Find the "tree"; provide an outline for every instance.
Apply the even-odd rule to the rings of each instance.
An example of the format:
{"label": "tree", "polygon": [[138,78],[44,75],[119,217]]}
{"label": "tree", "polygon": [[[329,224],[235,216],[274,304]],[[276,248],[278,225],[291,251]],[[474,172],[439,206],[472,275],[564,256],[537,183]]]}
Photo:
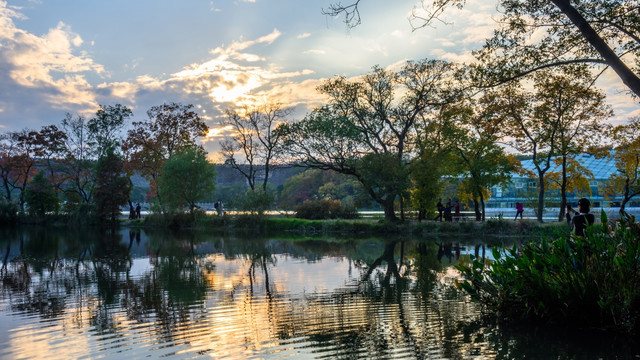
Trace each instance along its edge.
{"label": "tree", "polygon": [[[226,110],[227,118],[221,124],[229,126],[235,131],[231,139],[221,142],[223,155],[225,159],[225,163],[229,164],[246,178],[251,190],[255,192],[256,178],[258,171],[257,166],[261,166],[264,170],[264,177],[262,181],[262,189],[266,192],[271,167],[280,154],[278,148],[282,141],[282,133],[274,131],[278,123],[284,121],[286,117],[291,111],[279,103],[267,103],[250,107],[244,107],[241,111],[230,109]],[[242,154],[243,160],[241,164],[236,163],[235,156],[238,152]]]}
{"label": "tree", "polygon": [[31,214],[37,216],[42,217],[49,212],[57,212],[59,208],[59,199],[56,193],[55,187],[50,182],[45,175],[44,171],[39,171],[33,178],[28,185],[25,191],[25,200],[28,205],[28,209]]}
{"label": "tree", "polygon": [[96,175],[95,202],[97,215],[101,218],[106,218],[110,219],[111,223],[115,224],[117,217],[120,213],[120,207],[127,204],[132,186],[127,176],[124,175],[124,161],[121,156],[117,154],[114,148],[111,146],[106,148],[103,156],[98,159],[96,170]]}
{"label": "tree", "polygon": [[85,117],[79,115],[74,118],[72,114],[68,113],[62,121],[62,130],[65,134],[65,157],[63,170],[65,179],[65,184],[64,191],[68,200],[73,198],[73,202],[81,202],[87,204],[91,202],[95,185],[95,161],[90,159],[92,151],[90,147],[88,123]]}
{"label": "tree", "polygon": [[[564,221],[567,201],[567,192],[570,188],[571,183],[568,174],[569,166],[573,156],[583,153],[589,148],[598,144],[605,127],[602,121],[609,117],[612,113],[605,102],[605,95],[599,90],[593,87],[594,80],[582,66],[573,68],[565,68],[562,73],[552,73],[545,71],[539,73],[536,82],[539,89],[537,97],[540,102],[537,112],[554,119],[555,126],[557,126],[554,155],[558,156],[560,164],[560,175],[557,184],[560,191],[560,210],[558,216],[559,221]],[[574,170],[578,169],[573,165]]]}
{"label": "tree", "polygon": [[616,145],[612,155],[614,159],[617,172],[612,175],[607,184],[605,190],[608,194],[613,195],[622,194],[623,199],[620,205],[620,210],[621,217],[624,213],[626,204],[634,197],[640,195],[640,118],[633,118],[627,124],[615,126],[611,131],[611,137]]}
{"label": "tree", "polygon": [[510,173],[514,170],[515,157],[506,155],[504,148],[497,143],[501,140],[502,129],[505,120],[498,115],[494,106],[495,97],[488,95],[479,100],[480,105],[474,106],[473,102],[448,107],[445,116],[450,117],[452,127],[457,128],[458,132],[451,144],[453,161],[457,168],[456,172],[464,177],[461,186],[463,193],[469,193],[474,203],[476,220],[485,220],[485,201],[490,195],[490,188],[497,185],[503,184],[510,180]]}
{"label": "tree", "polygon": [[164,203],[170,211],[181,211],[186,205],[192,214],[196,208],[196,202],[202,201],[214,193],[215,189],[215,176],[216,178],[215,166],[208,161],[206,157],[206,153],[201,147],[186,148],[177,153],[173,154],[164,165],[162,169],[162,174],[158,180],[158,188]]}
{"label": "tree", "polygon": [[537,177],[538,183],[538,198],[536,214],[539,222],[543,221],[545,189],[545,175],[551,167],[553,155],[556,150],[556,134],[558,130],[558,119],[553,118],[546,112],[539,108],[540,103],[536,96],[545,90],[537,84],[538,93],[526,92],[519,87],[519,82],[512,82],[502,89],[496,98],[496,103],[505,118],[503,134],[513,139],[509,143],[519,152],[530,155],[536,172],[529,175]]}
{"label": "tree", "polygon": [[189,147],[197,146],[196,139],[207,134],[208,128],[195,111],[193,105],[184,105],[177,103],[166,104],[151,107],[147,114],[149,119],[147,121],[133,122],[133,129],[128,131],[128,135],[122,147],[126,155],[128,171],[138,171],[151,182],[151,196],[155,193],[157,179],[165,162],[175,153]]}
{"label": "tree", "polygon": [[[382,206],[387,220],[395,220],[395,201],[407,188],[406,157],[416,130],[416,121],[426,113],[445,104],[458,94],[452,85],[454,66],[446,62],[431,60],[423,60],[416,62],[407,62],[398,73],[375,66],[372,72],[357,80],[349,80],[344,77],[336,77],[325,82],[318,90],[329,97],[328,105],[315,110],[300,122],[282,125],[280,129],[287,134],[286,148],[298,162],[308,167],[334,171],[353,176],[360,182],[371,198]],[[376,179],[386,167],[390,165],[388,177]]]}
{"label": "tree", "polygon": [[65,143],[67,136],[65,132],[61,130],[55,125],[42,126],[40,131],[34,134],[34,141],[37,150],[34,155],[42,161],[48,170],[48,179],[55,189],[57,195],[62,187],[65,180],[63,173],[63,165],[62,160],[65,155]]}
{"label": "tree", "polygon": [[363,192],[362,187],[356,180],[349,176],[332,171],[326,171],[315,169],[308,169],[287,179],[282,188],[278,202],[279,206],[285,209],[293,209],[297,206],[308,200],[330,199],[353,203],[357,207],[363,206],[369,201],[369,197]]}
{"label": "tree", "polygon": [[120,104],[114,105],[101,105],[95,116],[88,121],[87,126],[89,140],[92,142],[92,149],[96,158],[100,158],[108,148],[118,149],[121,144],[121,131],[125,125],[125,120],[133,115],[132,111],[127,107]]}
{"label": "tree", "polygon": [[[543,69],[574,64],[587,64],[592,66],[611,67],[635,96],[640,96],[640,79],[638,75],[637,61],[640,54],[640,5],[636,2],[621,0],[599,0],[585,1],[555,0],[544,1],[534,0],[496,0],[503,15],[499,22],[501,26],[476,55],[486,65],[481,67],[478,80],[490,86],[512,80]],[[463,7],[466,0],[433,0],[424,2],[421,11],[413,10],[411,21],[414,29],[427,26],[440,17],[445,9],[452,6]],[[332,15],[345,14],[345,21],[351,26],[357,26],[360,22],[358,7],[360,0],[347,5],[334,4],[325,13]],[[530,39],[540,39],[536,42]]]}
{"label": "tree", "polygon": [[442,115],[446,107],[441,107],[436,115],[432,117],[421,117],[417,123],[415,144],[417,155],[409,163],[410,178],[412,182],[411,193],[411,202],[418,211],[418,220],[424,220],[427,214],[433,213],[428,209],[435,209],[438,196],[442,191],[447,180],[447,176],[453,174],[451,167],[452,161],[451,140],[454,136],[455,130],[448,121],[444,121],[446,117]]}
{"label": "tree", "polygon": [[24,205],[25,201],[24,196],[26,187],[28,183],[37,171],[36,167],[37,161],[36,157],[39,151],[39,147],[38,132],[26,129],[21,131],[4,134],[0,139],[0,150],[2,154],[0,163],[2,178],[7,200],[11,201],[12,194],[15,190],[19,192],[19,202],[21,211],[25,210]]}

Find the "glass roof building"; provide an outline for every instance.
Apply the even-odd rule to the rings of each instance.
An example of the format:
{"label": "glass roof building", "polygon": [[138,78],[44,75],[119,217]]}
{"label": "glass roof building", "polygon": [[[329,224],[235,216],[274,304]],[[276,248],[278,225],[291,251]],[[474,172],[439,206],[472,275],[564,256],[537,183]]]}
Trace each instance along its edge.
{"label": "glass roof building", "polygon": [[[567,193],[567,199],[575,208],[578,198],[586,197],[591,200],[592,208],[601,207],[620,207],[621,197],[605,197],[602,188],[612,174],[617,172],[614,161],[612,157],[598,158],[588,154],[580,154],[574,158],[580,165],[592,172],[593,176],[589,181],[591,192]],[[529,177],[519,174],[514,174],[506,187],[496,186],[491,189],[491,197],[487,204],[487,208],[514,208],[516,202],[525,202],[537,203],[537,176]],[[545,207],[558,207],[560,202],[560,190],[547,188],[545,195]],[[524,169],[538,174],[532,160],[523,160],[521,162]],[[546,173],[561,172],[561,166],[552,162],[551,168]],[[640,206],[640,199],[633,199],[627,206]]]}

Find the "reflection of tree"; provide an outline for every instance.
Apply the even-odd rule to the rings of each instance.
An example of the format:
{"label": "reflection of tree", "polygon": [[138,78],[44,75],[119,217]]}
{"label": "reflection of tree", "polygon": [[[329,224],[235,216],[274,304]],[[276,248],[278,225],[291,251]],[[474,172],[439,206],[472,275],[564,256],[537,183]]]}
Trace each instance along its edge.
{"label": "reflection of tree", "polygon": [[[235,357],[259,357],[268,354],[334,358],[390,358],[398,356],[457,359],[499,353],[504,358],[536,357],[528,349],[535,341],[508,334],[479,322],[479,309],[450,286],[455,276],[446,259],[438,260],[439,249],[443,251],[447,241],[404,241],[399,239],[383,242],[371,239],[351,242],[333,242],[324,247],[319,239],[297,242],[258,238],[205,237],[188,233],[150,235],[133,230],[115,234],[85,235],[81,241],[66,241],[64,234],[19,233],[10,241],[0,243],[0,252],[4,262],[1,270],[0,301],[13,311],[44,318],[66,330],[81,329],[100,350],[117,351],[126,357],[129,345],[181,351],[192,354]],[[296,292],[289,279],[301,282],[303,292]],[[334,275],[344,277],[344,285],[333,286]],[[147,249],[150,258],[136,258],[134,254]],[[484,256],[484,246],[476,245],[475,256]],[[452,257],[456,255],[455,242],[450,245]],[[322,280],[321,284],[314,284],[312,279]],[[331,269],[331,260],[339,265]]]}

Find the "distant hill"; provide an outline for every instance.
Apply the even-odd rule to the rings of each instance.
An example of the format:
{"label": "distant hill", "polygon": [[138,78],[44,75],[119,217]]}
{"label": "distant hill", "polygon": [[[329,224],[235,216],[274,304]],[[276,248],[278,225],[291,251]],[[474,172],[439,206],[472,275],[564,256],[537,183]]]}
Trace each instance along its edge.
{"label": "distant hill", "polygon": [[[216,164],[216,184],[219,186],[230,186],[238,183],[242,183],[248,186],[246,179],[240,172],[234,169],[230,165]],[[269,183],[275,187],[283,185],[288,178],[300,173],[305,169],[298,167],[294,167],[290,165],[285,165],[283,166],[276,166],[272,167],[269,176]],[[143,177],[137,174],[136,174],[131,177],[134,187],[149,189],[149,182]],[[261,183],[264,178],[264,166],[258,166],[257,182]]]}

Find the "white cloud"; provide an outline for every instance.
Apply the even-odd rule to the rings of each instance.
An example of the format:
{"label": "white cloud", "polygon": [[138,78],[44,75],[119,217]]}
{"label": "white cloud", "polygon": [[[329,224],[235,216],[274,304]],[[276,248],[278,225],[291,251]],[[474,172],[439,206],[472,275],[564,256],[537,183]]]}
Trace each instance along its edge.
{"label": "white cloud", "polygon": [[395,30],[391,32],[391,36],[397,38],[404,38],[405,36],[404,32],[399,30]]}
{"label": "white cloud", "polygon": [[214,1],[210,1],[210,11],[215,12],[219,12],[223,11],[221,9],[216,7],[214,3]]}
{"label": "white cloud", "polygon": [[302,52],[305,54],[323,55],[326,54],[326,51],[317,49],[312,49]]}
{"label": "white cloud", "polygon": [[[0,55],[0,61],[3,65],[3,72],[2,77],[19,86],[44,90],[41,94],[42,100],[49,103],[53,108],[59,108],[65,103],[92,107],[96,105],[95,98],[90,86],[85,77],[84,73],[105,74],[103,66],[94,62],[87,54],[76,50],[83,42],[81,36],[74,33],[69,26],[61,22],[42,36],[34,35],[16,27],[13,19],[24,19],[23,15],[7,7],[7,2],[0,2],[0,41],[2,48]],[[11,86],[11,84],[5,84],[0,86]]]}
{"label": "white cloud", "polygon": [[309,33],[303,33],[301,34],[300,34],[296,37],[299,39],[307,38],[311,36],[311,34]]}

